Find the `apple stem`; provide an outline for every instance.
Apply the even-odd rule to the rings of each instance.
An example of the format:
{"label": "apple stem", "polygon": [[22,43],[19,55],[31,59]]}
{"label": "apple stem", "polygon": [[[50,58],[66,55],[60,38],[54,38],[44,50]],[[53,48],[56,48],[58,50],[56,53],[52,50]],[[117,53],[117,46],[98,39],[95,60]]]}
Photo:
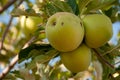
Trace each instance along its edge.
{"label": "apple stem", "polygon": [[100,52],[95,49],[93,49],[98,57],[107,65],[111,68],[114,69],[115,69],[114,65],[110,64],[100,53]]}
{"label": "apple stem", "polygon": [[62,21],[61,25],[63,26],[64,24]]}

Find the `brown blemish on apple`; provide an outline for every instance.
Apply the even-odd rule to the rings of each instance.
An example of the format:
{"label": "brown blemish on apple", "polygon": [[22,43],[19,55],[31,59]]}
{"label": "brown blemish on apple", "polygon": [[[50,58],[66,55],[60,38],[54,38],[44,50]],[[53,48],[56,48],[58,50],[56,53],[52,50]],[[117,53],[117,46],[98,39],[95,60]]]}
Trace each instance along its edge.
{"label": "brown blemish on apple", "polygon": [[61,25],[63,26],[64,24],[62,21]]}
{"label": "brown blemish on apple", "polygon": [[52,25],[55,26],[56,24],[56,22],[53,22]]}
{"label": "brown blemish on apple", "polygon": [[81,27],[82,26],[82,22],[80,22]]}
{"label": "brown blemish on apple", "polygon": [[24,16],[27,18],[28,18],[28,16]]}

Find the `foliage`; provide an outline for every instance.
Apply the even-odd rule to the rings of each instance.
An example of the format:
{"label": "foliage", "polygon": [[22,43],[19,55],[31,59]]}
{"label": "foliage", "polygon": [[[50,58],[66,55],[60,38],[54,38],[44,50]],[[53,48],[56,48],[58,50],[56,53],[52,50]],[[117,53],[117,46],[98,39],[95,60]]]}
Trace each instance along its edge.
{"label": "foliage", "polygon": [[[95,13],[99,13],[107,15],[112,21],[113,23],[120,20],[120,12],[119,14],[120,6],[120,1],[118,0],[63,0],[65,1],[57,0],[35,0],[34,3],[30,0],[23,0],[23,3],[17,8],[16,9],[17,2],[12,5],[12,11],[9,9],[5,10],[0,16],[5,16],[6,13],[13,17],[13,22],[12,20],[11,25],[9,25],[9,23],[4,22],[0,22],[0,49],[1,47],[0,51],[0,69],[2,65],[3,67],[7,66],[11,60],[15,55],[19,55],[19,59],[18,62],[14,68],[6,75],[4,79],[10,79],[15,80],[18,78],[28,80],[68,80],[68,78],[72,78],[76,79],[84,76],[84,74],[80,72],[76,74],[71,72],[64,68],[60,60],[59,55],[59,51],[58,51],[51,47],[49,43],[45,39],[41,38],[39,38],[39,33],[40,35],[42,30],[44,32],[46,22],[49,17],[57,12],[69,12],[73,13],[81,18],[85,15]],[[116,73],[117,72],[120,74],[120,66],[114,68],[109,65],[113,65],[114,66],[119,63],[115,63],[115,59],[120,56],[120,51],[119,53],[120,45],[120,41],[118,37],[118,43],[119,44],[115,45],[108,43],[101,47],[96,49],[93,49],[93,61],[99,60],[102,65],[103,71],[103,80],[115,80],[115,79],[112,74]],[[22,31],[19,21],[20,20],[20,16],[24,16],[22,15],[29,16],[35,16],[42,17],[44,22],[40,23],[38,27],[38,29],[34,34],[29,40],[27,39]],[[96,75],[94,74],[95,70],[94,65],[92,66],[89,67],[91,68],[87,71],[92,75],[93,79],[94,79]],[[10,0],[0,0],[0,10],[6,3]],[[8,25],[10,26],[10,27],[8,31],[6,32],[5,31]],[[8,34],[5,37],[4,41],[2,41],[6,33]],[[120,79],[119,75],[116,79],[116,80]],[[95,54],[100,52],[100,55]],[[2,42],[3,44],[2,48],[1,46]]]}

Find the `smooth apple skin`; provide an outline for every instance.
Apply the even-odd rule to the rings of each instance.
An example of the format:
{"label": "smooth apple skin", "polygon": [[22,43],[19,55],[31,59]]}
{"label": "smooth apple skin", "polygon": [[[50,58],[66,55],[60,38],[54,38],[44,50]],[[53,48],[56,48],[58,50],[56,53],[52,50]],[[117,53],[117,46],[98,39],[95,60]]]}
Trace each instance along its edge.
{"label": "smooth apple skin", "polygon": [[111,21],[107,16],[100,14],[91,14],[86,16],[83,18],[83,22],[85,29],[84,27],[85,31],[85,41],[87,45],[91,48],[96,48],[100,47],[106,43],[106,42],[110,40],[113,34],[112,22]]}
{"label": "smooth apple skin", "polygon": [[29,37],[33,35],[31,34],[35,34],[34,33],[37,29],[39,25],[43,22],[41,17],[30,16],[26,17],[27,16],[21,16],[21,20],[20,21],[22,29],[26,37]]}
{"label": "smooth apple skin", "polygon": [[83,39],[84,35],[84,27],[81,25],[82,23],[80,19],[80,18],[75,15],[71,13],[65,12],[59,12],[51,16],[48,20],[48,23],[47,21],[45,32],[46,30],[46,36],[48,40],[53,47],[59,51],[64,52],[72,51],[73,50],[77,48],[81,43]]}
{"label": "smooth apple skin", "polygon": [[91,61],[91,49],[84,44],[82,43],[78,48],[73,51],[69,52],[60,53],[60,57],[62,62],[69,71],[70,69],[70,71],[75,73],[83,71],[88,69],[89,66]]}

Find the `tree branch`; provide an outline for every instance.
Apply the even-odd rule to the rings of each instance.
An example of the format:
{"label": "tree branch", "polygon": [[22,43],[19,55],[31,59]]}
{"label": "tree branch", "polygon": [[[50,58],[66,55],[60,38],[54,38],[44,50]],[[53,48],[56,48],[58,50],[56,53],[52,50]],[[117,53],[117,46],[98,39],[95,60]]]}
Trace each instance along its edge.
{"label": "tree branch", "polygon": [[[9,72],[14,66],[17,62],[19,59],[18,55],[19,57],[18,53],[12,60],[10,63],[3,71],[0,75],[0,80],[2,80]],[[23,47],[24,48],[28,46],[32,43],[35,38],[36,37],[32,37]]]}
{"label": "tree branch", "polygon": [[3,8],[0,8],[0,15],[3,11],[4,13],[4,9],[5,10],[8,8],[18,0],[9,0],[9,1],[5,6],[4,4]]}
{"label": "tree branch", "polygon": [[[10,73],[9,72],[14,66],[17,62],[18,60],[18,53],[12,60],[10,63],[3,71],[0,75],[0,80],[1,80],[8,74],[6,73]],[[7,34],[13,19],[13,16],[11,16],[10,20],[3,34],[2,39],[0,43],[0,52],[3,47],[3,43]],[[13,0],[11,1],[7,4],[1,9],[0,8],[0,13],[1,13],[15,2],[18,0]],[[15,8],[16,8],[25,0],[21,0]]]}
{"label": "tree branch", "polygon": [[3,43],[5,39],[5,37],[7,34],[11,24],[13,19],[12,15],[10,19],[10,20],[2,36],[2,38],[0,44],[0,53],[3,47]]}
{"label": "tree branch", "polygon": [[14,66],[17,62],[18,60],[18,55],[16,55],[8,66],[9,67],[6,67],[0,75],[0,80],[2,80],[6,75]]}
{"label": "tree branch", "polygon": [[93,49],[98,57],[107,65],[113,69],[115,69],[115,67],[106,60],[96,49]]}
{"label": "tree branch", "polygon": [[[11,16],[10,20],[2,36],[2,38],[0,42],[0,53],[3,47],[3,45],[5,38],[5,37],[7,34],[11,24],[13,19],[13,16]],[[21,0],[15,8],[16,8],[25,0]],[[15,1],[17,0],[12,0]],[[11,2],[12,2],[12,1],[11,0]],[[9,2],[9,4],[10,4],[10,3]],[[8,5],[8,7],[9,7],[9,6]]]}

